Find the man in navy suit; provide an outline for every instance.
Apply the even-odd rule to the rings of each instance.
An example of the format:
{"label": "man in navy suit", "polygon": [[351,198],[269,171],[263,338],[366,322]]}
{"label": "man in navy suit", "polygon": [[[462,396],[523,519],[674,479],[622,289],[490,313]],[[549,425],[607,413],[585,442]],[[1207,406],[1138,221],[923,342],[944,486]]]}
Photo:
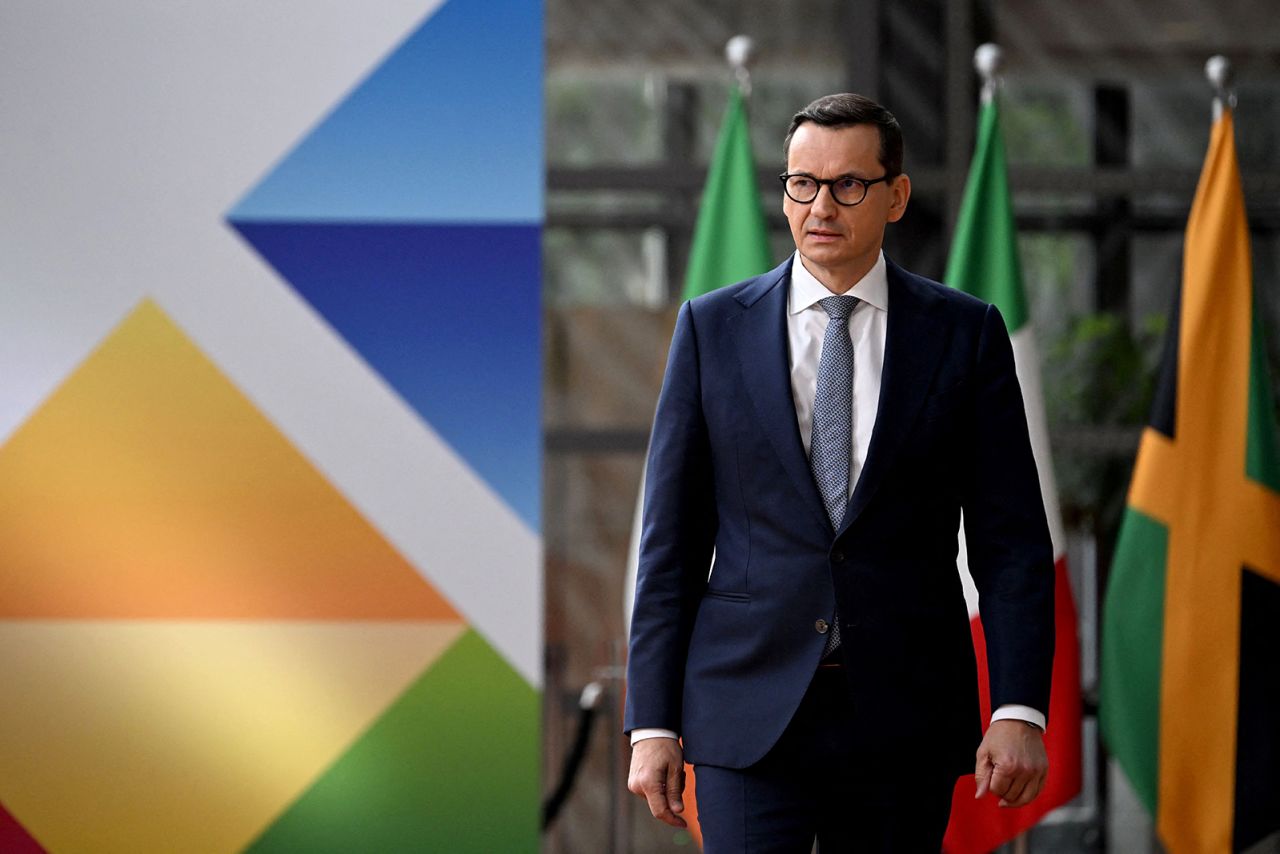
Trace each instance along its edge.
{"label": "man in navy suit", "polygon": [[[1042,741],[1053,654],[1053,558],[1008,332],[996,308],[896,267],[881,251],[885,226],[903,217],[910,194],[898,124],[888,110],[859,95],[822,97],[794,116],[787,138],[783,205],[797,253],[768,273],[691,300],[679,312],[650,443],[640,561],[632,623],[625,728],[634,744],[629,789],[645,798],[654,817],[682,827],[683,762],[696,765],[699,819],[707,852],[809,852],[816,837],[823,851],[937,852],[945,831],[955,779],[976,765],[979,791],[1016,808],[1036,798],[1048,768]],[[971,571],[980,596],[994,714],[982,736],[972,636],[955,560],[962,509]]]}

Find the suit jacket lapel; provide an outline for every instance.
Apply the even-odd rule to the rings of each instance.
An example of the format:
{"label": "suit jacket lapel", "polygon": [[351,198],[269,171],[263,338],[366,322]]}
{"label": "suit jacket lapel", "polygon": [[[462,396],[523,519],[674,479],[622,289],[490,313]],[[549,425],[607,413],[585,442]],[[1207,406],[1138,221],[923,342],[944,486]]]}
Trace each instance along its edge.
{"label": "suit jacket lapel", "polygon": [[890,469],[929,391],[930,382],[942,356],[945,337],[945,326],[931,314],[938,297],[912,280],[911,276],[889,260],[887,270],[889,299],[885,356],[877,415],[864,466],[839,529],[842,534],[863,510]]}
{"label": "suit jacket lapel", "polygon": [[801,441],[791,387],[786,319],[790,260],[744,287],[735,297],[745,310],[736,318],[735,340],[745,386],[762,428],[802,499],[826,531],[831,533],[830,523]]}

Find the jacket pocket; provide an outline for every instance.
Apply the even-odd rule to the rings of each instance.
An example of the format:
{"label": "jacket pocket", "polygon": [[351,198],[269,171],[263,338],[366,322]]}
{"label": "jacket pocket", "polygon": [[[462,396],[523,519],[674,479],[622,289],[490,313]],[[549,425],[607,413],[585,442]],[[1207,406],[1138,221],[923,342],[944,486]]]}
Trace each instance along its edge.
{"label": "jacket pocket", "polygon": [[750,601],[750,595],[745,593],[712,589],[709,588],[704,591],[704,597],[712,598],[732,602],[740,602],[745,603]]}

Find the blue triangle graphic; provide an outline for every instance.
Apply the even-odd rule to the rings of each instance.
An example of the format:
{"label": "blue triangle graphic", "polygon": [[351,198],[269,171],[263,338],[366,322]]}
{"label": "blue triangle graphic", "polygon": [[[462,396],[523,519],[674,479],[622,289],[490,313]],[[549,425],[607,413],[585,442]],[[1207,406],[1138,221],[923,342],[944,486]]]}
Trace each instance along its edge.
{"label": "blue triangle graphic", "polygon": [[237,230],[536,532],[540,530],[540,408],[541,382],[540,305],[541,228],[536,226],[232,222]]}
{"label": "blue triangle graphic", "polygon": [[447,0],[231,210],[231,220],[481,222],[534,223],[542,220],[542,3],[529,0]]}

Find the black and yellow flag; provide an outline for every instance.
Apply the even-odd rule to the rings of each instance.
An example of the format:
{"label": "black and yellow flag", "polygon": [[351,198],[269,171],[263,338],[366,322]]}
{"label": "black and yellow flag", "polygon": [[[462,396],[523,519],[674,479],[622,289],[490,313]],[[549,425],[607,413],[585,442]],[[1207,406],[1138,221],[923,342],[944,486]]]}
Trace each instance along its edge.
{"label": "black and yellow flag", "polygon": [[1181,291],[1171,320],[1153,415],[1142,438],[1106,596],[1103,630],[1101,717],[1105,741],[1156,820],[1157,834],[1171,853],[1240,851],[1280,830],[1280,467],[1273,401],[1253,289],[1249,238],[1235,148],[1232,111],[1225,109],[1215,123],[1187,227]]}

